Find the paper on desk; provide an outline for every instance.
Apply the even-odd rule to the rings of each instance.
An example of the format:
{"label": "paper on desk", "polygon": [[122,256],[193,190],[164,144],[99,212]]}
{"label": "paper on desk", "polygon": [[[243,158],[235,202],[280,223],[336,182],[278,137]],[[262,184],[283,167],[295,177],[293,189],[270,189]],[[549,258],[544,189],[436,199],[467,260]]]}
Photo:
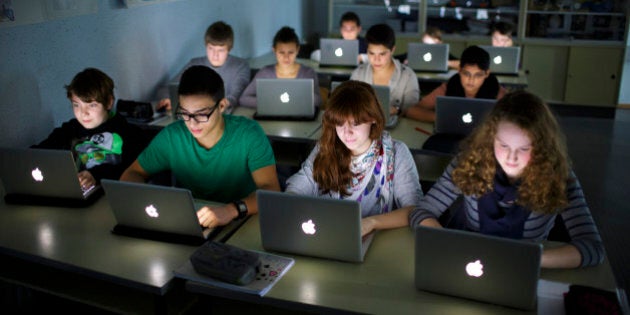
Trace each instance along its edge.
{"label": "paper on desk", "polygon": [[173,271],[175,276],[181,278],[214,286],[252,294],[256,294],[262,297],[274,286],[293,265],[295,261],[291,258],[271,254],[263,252],[254,251],[259,255],[261,262],[261,266],[255,279],[250,284],[241,286],[224,282],[207,276],[202,275],[196,272],[189,260],[177,269]]}
{"label": "paper on desk", "polygon": [[561,282],[558,282],[541,279],[538,281],[537,296],[538,301],[537,310],[537,314],[565,314],[564,301],[564,294],[568,292],[570,284]]}

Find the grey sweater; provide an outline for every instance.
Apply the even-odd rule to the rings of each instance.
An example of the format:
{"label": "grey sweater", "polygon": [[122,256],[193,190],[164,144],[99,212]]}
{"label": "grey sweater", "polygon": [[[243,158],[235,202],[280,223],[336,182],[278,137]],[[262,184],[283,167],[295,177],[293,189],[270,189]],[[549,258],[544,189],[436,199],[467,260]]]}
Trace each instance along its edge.
{"label": "grey sweater", "polygon": [[[419,180],[419,176],[412,156],[407,146],[402,141],[392,140],[388,135],[383,137],[383,141],[391,141],[389,145],[393,145],[394,151],[394,168],[393,185],[391,192],[393,195],[393,210],[404,207],[418,204],[423,195]],[[313,163],[319,151],[319,146],[316,146],[312,151],[306,161],[302,164],[301,169],[287,180],[287,186],[286,191],[291,193],[339,199],[339,192],[322,193],[318,185],[313,178]],[[374,203],[366,200],[362,200],[361,205],[362,217],[373,216],[381,213],[381,209]]]}
{"label": "grey sweater", "polygon": [[[571,238],[570,244],[574,245],[580,253],[582,258],[581,266],[599,265],[604,259],[604,248],[600,235],[592,217],[579,182],[572,171],[566,193],[570,204],[559,212]],[[459,196],[464,196],[463,209],[466,215],[466,229],[478,232],[480,228],[478,201],[478,197],[463,195],[461,191],[453,182],[451,176],[456,164],[454,159],[447,167],[445,171],[414,210],[410,214],[410,226],[414,227],[427,218],[437,218],[447,210]],[[523,238],[539,242],[546,240],[549,233],[555,222],[556,214],[543,214],[532,211],[524,225]]]}

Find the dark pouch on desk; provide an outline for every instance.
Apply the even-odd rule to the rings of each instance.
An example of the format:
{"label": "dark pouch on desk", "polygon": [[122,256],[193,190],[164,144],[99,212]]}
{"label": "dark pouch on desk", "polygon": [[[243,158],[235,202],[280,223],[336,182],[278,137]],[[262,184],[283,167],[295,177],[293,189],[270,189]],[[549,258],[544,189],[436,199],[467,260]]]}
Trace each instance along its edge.
{"label": "dark pouch on desk", "polygon": [[260,258],[256,253],[223,243],[215,242],[206,242],[191,255],[190,260],[196,272],[226,282],[239,285],[245,285],[254,280],[257,270],[260,265]]}
{"label": "dark pouch on desk", "polygon": [[566,314],[568,315],[585,314],[592,315],[601,314],[612,315],[621,314],[621,310],[616,296],[614,292],[599,289],[593,287],[578,285],[571,285],[569,288],[569,292],[565,294],[564,301]]}
{"label": "dark pouch on desk", "polygon": [[152,119],[153,115],[153,109],[151,103],[142,102],[138,102],[126,100],[118,100],[116,107],[118,113],[128,119],[136,120],[140,121]]}

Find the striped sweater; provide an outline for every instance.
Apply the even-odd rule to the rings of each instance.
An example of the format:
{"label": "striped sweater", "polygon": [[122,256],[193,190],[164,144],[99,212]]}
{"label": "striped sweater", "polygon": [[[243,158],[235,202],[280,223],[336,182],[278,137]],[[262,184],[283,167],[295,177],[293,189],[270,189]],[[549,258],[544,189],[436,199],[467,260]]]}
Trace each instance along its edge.
{"label": "striped sweater", "polygon": [[[590,266],[602,263],[605,254],[602,241],[587,204],[581,187],[575,174],[571,172],[567,187],[567,193],[569,205],[559,212],[563,220],[571,239],[570,243],[578,249],[582,257],[581,266]],[[410,214],[409,220],[412,227],[417,225],[425,219],[430,218],[438,219],[453,203],[463,192],[453,183],[451,175],[456,163],[454,159],[447,167],[445,171],[421,201]],[[554,224],[556,214],[543,214],[532,211],[524,225],[523,239],[540,242],[546,239]],[[478,201],[477,196],[463,196],[463,206],[466,216],[466,229],[473,231],[480,231]]]}

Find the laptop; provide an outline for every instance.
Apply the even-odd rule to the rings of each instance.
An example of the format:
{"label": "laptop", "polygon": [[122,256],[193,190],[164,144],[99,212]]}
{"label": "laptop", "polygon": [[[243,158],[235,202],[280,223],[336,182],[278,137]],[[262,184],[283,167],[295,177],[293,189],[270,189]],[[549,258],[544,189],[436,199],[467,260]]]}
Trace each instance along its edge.
{"label": "laptop", "polygon": [[169,98],[171,101],[171,113],[174,118],[176,114],[179,106],[179,91],[178,93],[179,86],[179,82],[169,82],[168,84]]}
{"label": "laptop", "polygon": [[320,66],[328,66],[355,67],[358,65],[359,47],[359,40],[350,40],[331,38],[321,38],[320,43],[321,56],[320,59]]}
{"label": "laptop", "polygon": [[195,201],[190,191],[186,189],[173,187],[111,180],[102,180],[101,182],[111,209],[117,222],[111,233],[122,235],[168,242],[198,245],[213,237],[219,229],[213,229],[203,228],[199,223],[196,213],[203,205],[222,205],[218,203]]}
{"label": "laptop", "polygon": [[77,174],[78,172],[77,165],[71,151],[61,150],[22,148],[0,148],[0,177],[4,185],[5,193],[5,199],[6,203],[47,205],[56,206],[87,206],[99,197],[100,186],[96,185],[84,188],[80,184]]}
{"label": "laptop", "polygon": [[491,73],[498,75],[518,75],[520,58],[520,46],[504,47],[498,47],[487,45],[483,45],[479,47],[481,47],[489,53],[490,57],[490,69]]}
{"label": "laptop", "polygon": [[359,203],[349,200],[332,199],[263,190],[257,190],[257,198],[262,245],[265,250],[269,250],[350,262],[362,262],[375,233],[371,233],[363,239],[361,235],[361,212]]}
{"label": "laptop", "polygon": [[496,99],[485,99],[445,96],[438,96],[436,100],[436,108],[435,106],[436,117],[434,127],[434,134],[447,134],[465,136],[469,134],[484,118],[492,109],[496,103]]}
{"label": "laptop", "polygon": [[527,310],[536,310],[537,287],[540,271],[541,244],[532,242],[499,237],[458,230],[418,226],[415,230],[415,284],[417,289]]}
{"label": "laptop", "polygon": [[407,54],[408,66],[412,68],[413,70],[421,72],[448,72],[449,44],[435,44],[413,43],[408,43]]}
{"label": "laptop", "polygon": [[265,79],[261,78],[256,80],[257,110],[253,118],[259,120],[314,120],[317,116],[318,109],[314,104],[314,86],[313,79]]}
{"label": "laptop", "polygon": [[[390,90],[388,86],[376,85],[372,85],[383,111],[384,115],[385,123],[385,127],[389,129],[394,128],[398,123],[399,119],[399,115],[391,115],[390,110],[389,101],[390,103]],[[339,81],[332,81],[331,84],[331,93],[338,86],[343,82]]]}

